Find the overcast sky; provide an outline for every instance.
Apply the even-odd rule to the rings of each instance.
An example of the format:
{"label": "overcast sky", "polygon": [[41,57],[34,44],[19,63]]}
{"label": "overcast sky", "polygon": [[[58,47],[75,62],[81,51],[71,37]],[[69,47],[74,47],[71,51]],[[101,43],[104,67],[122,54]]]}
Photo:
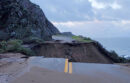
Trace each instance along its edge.
{"label": "overcast sky", "polygon": [[63,32],[66,31],[72,32],[77,35],[83,35],[89,37],[95,38],[95,37],[99,38],[106,37],[104,38],[115,37],[129,37],[130,39],[130,0],[30,0],[33,2],[38,4],[43,10],[46,16],[59,30]]}

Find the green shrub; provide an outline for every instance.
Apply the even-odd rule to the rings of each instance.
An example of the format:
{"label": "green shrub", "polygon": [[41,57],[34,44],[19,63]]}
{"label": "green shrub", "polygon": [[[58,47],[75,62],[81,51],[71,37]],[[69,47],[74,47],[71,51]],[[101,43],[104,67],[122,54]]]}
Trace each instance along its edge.
{"label": "green shrub", "polygon": [[109,54],[112,59],[118,63],[122,62],[123,63],[129,62],[128,61],[126,58],[122,57],[121,57],[114,51],[112,51],[108,53],[111,53]]}
{"label": "green shrub", "polygon": [[7,49],[9,51],[16,51],[22,47],[22,41],[20,40],[15,40],[17,39],[13,40],[10,40],[6,43],[8,44]]}
{"label": "green shrub", "polygon": [[114,51],[109,51],[104,48],[99,42],[95,41],[94,45],[96,46],[99,51],[107,57],[111,59],[109,60],[111,60],[116,63],[124,63],[129,61],[125,58],[123,57],[121,57]]}
{"label": "green shrub", "polygon": [[10,44],[15,45],[21,45],[23,43],[22,40],[14,39],[12,40],[10,40],[6,43]]}
{"label": "green shrub", "polygon": [[43,40],[37,37],[31,37],[23,39],[24,44],[25,43],[29,43],[27,44],[31,43],[40,44],[44,42]]}
{"label": "green shrub", "polygon": [[5,51],[2,49],[0,49],[0,53],[3,53]]}
{"label": "green shrub", "polygon": [[4,41],[0,42],[1,47],[0,48],[0,53],[12,52],[16,52],[26,54],[24,55],[32,56],[36,54],[29,48],[26,48],[22,46],[23,42],[20,40],[13,39],[15,40],[10,40],[6,42],[7,41]]}
{"label": "green shrub", "polygon": [[27,48],[21,48],[19,51],[24,54],[30,56],[34,56],[35,54],[31,49]]}
{"label": "green shrub", "polygon": [[0,41],[0,48],[4,50],[6,50],[7,46],[7,42],[6,41],[2,41],[1,43]]}

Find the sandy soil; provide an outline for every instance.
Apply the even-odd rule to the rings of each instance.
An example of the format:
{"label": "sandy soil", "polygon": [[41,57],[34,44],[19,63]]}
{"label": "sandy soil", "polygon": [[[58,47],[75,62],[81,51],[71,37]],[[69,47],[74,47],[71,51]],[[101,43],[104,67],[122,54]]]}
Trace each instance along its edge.
{"label": "sandy soil", "polygon": [[12,80],[12,79],[17,77],[18,74],[19,76],[22,71],[23,73],[24,68],[28,68],[27,67],[26,59],[20,58],[26,56],[19,53],[7,53],[5,54],[0,54],[1,59],[0,60],[0,83],[8,83],[8,81]]}

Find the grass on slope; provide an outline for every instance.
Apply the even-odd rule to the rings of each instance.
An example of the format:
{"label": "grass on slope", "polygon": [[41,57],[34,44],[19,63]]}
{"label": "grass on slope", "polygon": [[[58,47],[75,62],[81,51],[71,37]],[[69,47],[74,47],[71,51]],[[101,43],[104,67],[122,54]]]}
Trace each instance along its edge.
{"label": "grass on slope", "polygon": [[23,44],[22,40],[19,40],[15,39],[13,40],[5,41],[1,41],[0,44],[0,53],[6,53],[11,52],[18,53],[22,53],[29,56],[34,56],[35,54],[30,48],[26,48],[21,45]]}
{"label": "grass on slope", "polygon": [[72,39],[74,39],[81,42],[88,42],[89,43],[94,41],[89,38],[84,37],[80,36],[72,36]]}

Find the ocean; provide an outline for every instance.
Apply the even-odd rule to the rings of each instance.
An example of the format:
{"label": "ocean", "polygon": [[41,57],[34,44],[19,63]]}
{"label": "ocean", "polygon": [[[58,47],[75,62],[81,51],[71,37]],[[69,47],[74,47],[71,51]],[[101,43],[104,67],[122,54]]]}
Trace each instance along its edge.
{"label": "ocean", "polygon": [[104,47],[108,50],[110,51],[113,50],[120,56],[130,57],[130,38],[94,38],[94,40],[99,41],[103,46]]}

